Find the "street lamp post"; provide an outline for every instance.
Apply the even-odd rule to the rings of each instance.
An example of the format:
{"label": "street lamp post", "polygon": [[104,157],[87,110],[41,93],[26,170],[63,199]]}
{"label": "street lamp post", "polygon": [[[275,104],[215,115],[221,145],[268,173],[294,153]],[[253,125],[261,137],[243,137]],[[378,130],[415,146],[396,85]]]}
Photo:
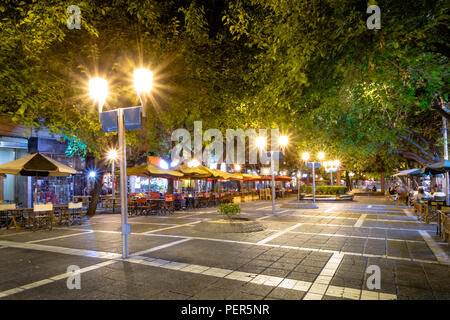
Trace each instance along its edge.
{"label": "street lamp post", "polygon": [[107,157],[111,162],[111,170],[112,178],[111,176],[112,188],[112,196],[114,199],[115,195],[115,188],[114,184],[115,180],[115,161],[117,160],[118,156],[117,150],[113,149],[112,149],[108,151]]}
{"label": "street lamp post", "polygon": [[[302,159],[305,163],[306,165],[307,163],[307,162],[310,156],[308,152],[304,152],[303,154],[302,152]],[[301,189],[301,185],[299,183],[298,190],[299,188],[298,195],[298,200],[300,201],[301,192],[300,187]],[[301,176],[301,170],[300,172],[300,178]]]}
{"label": "street lamp post", "polygon": [[[122,258],[127,259],[129,255],[128,236],[130,233],[130,226],[128,223],[127,200],[126,157],[126,143],[125,132],[124,111],[132,108],[117,108],[117,128],[119,144],[120,187],[121,208],[122,240]],[[152,73],[148,69],[141,68],[134,71],[134,86],[141,102],[140,111],[144,114],[144,108],[141,95],[150,91],[152,86]],[[106,80],[101,78],[94,78],[89,81],[90,96],[98,103],[99,111],[99,117],[102,113],[102,108],[106,100],[108,93],[108,85]]]}
{"label": "street lamp post", "polygon": [[[275,180],[275,176],[274,172],[275,168],[274,161],[274,152],[272,149],[270,152],[269,150],[270,156],[271,168],[271,172],[272,178],[271,176],[272,184],[272,208],[273,214],[275,217],[276,213],[276,203]],[[260,150],[264,150],[264,149],[266,145],[266,141],[264,137],[261,136],[256,138],[255,143],[256,141],[256,145]],[[280,147],[284,150],[288,143],[288,137],[286,136],[280,136],[279,139],[278,143]]]}

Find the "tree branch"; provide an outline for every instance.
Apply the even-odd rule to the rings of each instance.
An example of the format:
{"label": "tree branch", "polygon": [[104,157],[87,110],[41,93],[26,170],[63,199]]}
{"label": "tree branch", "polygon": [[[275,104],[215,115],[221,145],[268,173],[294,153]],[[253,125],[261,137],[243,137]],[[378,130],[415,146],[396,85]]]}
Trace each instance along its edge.
{"label": "tree branch", "polygon": [[393,132],[394,130],[395,135],[411,144],[417,148],[418,149],[419,149],[422,154],[432,159],[436,158],[434,156],[434,155],[428,152],[421,146],[413,140],[410,138],[404,135],[399,133],[392,125],[390,122],[385,120],[383,115],[383,121],[384,119],[388,126]]}
{"label": "tree branch", "polygon": [[408,151],[398,150],[391,151],[396,154],[400,154],[403,158],[408,159],[414,160],[415,161],[422,165],[427,165],[432,163],[432,162],[412,152]]}

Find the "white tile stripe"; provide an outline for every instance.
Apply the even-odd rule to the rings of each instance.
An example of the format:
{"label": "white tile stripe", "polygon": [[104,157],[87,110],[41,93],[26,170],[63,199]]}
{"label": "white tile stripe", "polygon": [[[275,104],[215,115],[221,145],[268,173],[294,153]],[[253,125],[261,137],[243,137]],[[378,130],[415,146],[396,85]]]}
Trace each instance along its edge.
{"label": "white tile stripe", "polygon": [[[78,273],[82,273],[97,269],[117,262],[120,260],[125,261],[135,262],[139,259],[146,259],[146,257],[139,256],[139,254],[144,254],[149,252],[153,252],[159,250],[181,243],[191,240],[189,239],[184,239],[177,241],[173,242],[163,245],[152,248],[139,252],[132,254],[129,259],[110,260],[80,269]],[[62,273],[64,274],[57,275],[47,279],[42,280],[25,285],[12,289],[0,292],[0,298],[1,298],[26,290],[34,288],[56,281],[66,278],[74,274],[72,273]],[[115,254],[108,253],[110,259],[118,258]],[[98,256],[102,254],[101,252],[98,252]],[[157,260],[156,258],[151,260]]]}
{"label": "white tile stripe", "polygon": [[329,208],[324,211],[325,212],[327,213],[332,211],[332,210],[336,209],[336,206],[332,206],[334,207]]}
{"label": "white tile stripe", "polygon": [[[315,297],[313,292],[318,292],[323,284],[332,281],[324,274],[334,274],[333,270],[336,264],[339,265],[340,260],[335,259],[330,261],[325,267],[322,275],[322,272],[314,283],[286,278],[257,274],[212,267],[182,263],[160,259],[148,258],[140,256],[126,261],[130,262],[150,266],[186,272],[206,275],[215,277],[241,281],[260,285],[284,288],[299,291],[309,291],[303,299],[323,298],[323,294]],[[396,296],[378,292],[367,291],[372,294],[369,300],[388,299],[396,299]],[[332,287],[335,288],[342,288],[342,290],[355,290],[355,289],[340,287]],[[359,294],[358,298],[350,297],[350,298],[359,300]],[[333,295],[330,291],[327,295]],[[360,292],[366,291],[365,290],[357,290]]]}
{"label": "white tile stripe", "polygon": [[356,289],[352,288],[348,288],[336,286],[332,286],[330,285],[326,291],[325,295],[330,296],[350,299],[357,300],[357,299],[362,300],[396,300],[397,296],[393,294],[389,294],[375,291],[363,290]]}
{"label": "white tile stripe", "polygon": [[403,210],[408,217],[410,217],[417,218],[412,214],[414,213],[409,210],[405,209],[403,209]]}
{"label": "white tile stripe", "polygon": [[202,222],[200,221],[195,221],[193,222],[187,223],[173,226],[157,229],[149,231],[147,231],[140,234],[149,234],[161,231],[177,228],[185,226],[188,226]]}
{"label": "white tile stripe", "polygon": [[69,237],[93,233],[93,231],[92,230],[88,230],[85,232],[83,232],[66,235],[54,237],[41,239],[37,240],[29,241],[25,243],[35,243],[48,241],[60,239]]}
{"label": "white tile stripe", "polygon": [[[11,289],[1,292],[0,293],[0,299],[16,293],[31,289],[60,280],[67,278],[74,275],[76,273],[64,273],[47,279],[45,279],[28,284]],[[94,270],[118,262],[115,260],[110,260],[108,261],[102,262],[88,267],[82,268],[77,272],[79,274]]]}
{"label": "white tile stripe", "polygon": [[298,223],[294,225],[279,232],[264,239],[263,239],[256,243],[258,245],[264,244],[286,233],[302,225],[302,223]]}
{"label": "white tile stripe", "polygon": [[334,253],[330,259],[320,273],[310,288],[304,298],[304,300],[321,300],[326,292],[328,287],[344,256],[342,253]]}
{"label": "white tile stripe", "polygon": [[27,243],[21,243],[10,241],[0,240],[0,245],[3,245],[9,247],[25,249],[36,250],[66,254],[82,256],[100,258],[112,259],[117,258],[121,256],[120,254],[98,251],[79,249],[67,248],[54,246],[37,244]]}
{"label": "white tile stripe", "polygon": [[[346,255],[358,256],[380,258],[384,258],[394,260],[410,261],[417,262],[421,262],[431,264],[443,264],[450,265],[450,262],[441,262],[430,260],[424,260],[420,259],[399,257],[394,256],[371,254],[364,254],[352,252],[347,252],[332,250],[321,249],[301,247],[290,246],[274,244],[267,244],[269,243],[260,244],[252,242],[240,241],[238,240],[220,239],[202,237],[190,236],[171,235],[163,234],[149,234],[131,233],[132,235],[147,236],[165,237],[178,238],[189,238],[195,240],[215,241],[220,242],[235,243],[251,245],[258,245],[271,247],[278,248],[284,248],[296,250],[309,251],[317,252],[338,253],[342,253]],[[120,234],[120,232],[114,231],[96,230],[93,232],[110,233]],[[411,231],[409,230],[406,229],[406,231]],[[352,226],[345,226],[348,227]]]}
{"label": "white tile stripe", "polygon": [[[175,223],[154,223],[142,222],[134,221],[130,222],[129,220],[129,224],[134,225],[132,224],[141,225],[160,225],[162,226],[167,225],[167,226],[178,225]],[[123,222],[119,221],[101,221],[104,223],[113,223],[120,224]]]}
{"label": "white tile stripe", "polygon": [[[298,214],[294,214],[293,217],[304,217],[308,218],[327,219],[325,218],[332,219],[353,220],[357,220],[361,217],[345,217],[339,216],[323,215],[317,214],[319,215]],[[385,222],[404,223],[412,223],[421,225],[422,223],[418,221],[415,221],[418,219],[412,218],[410,219],[399,220],[387,219],[367,219],[368,221],[375,222]]]}
{"label": "white tile stripe", "polygon": [[354,224],[353,228],[354,227],[358,228],[361,227],[364,221],[367,216],[367,214],[362,214],[355,224]]}
{"label": "white tile stripe", "polygon": [[[419,229],[415,229],[411,228],[412,229],[404,228],[396,228],[392,227],[392,228],[383,227],[363,226],[360,228],[373,229],[391,230],[402,231],[414,231],[419,232],[424,230]],[[340,227],[344,227],[353,228],[353,225],[348,225],[325,223],[307,223],[305,222],[302,224],[307,225],[326,226]]]}
{"label": "white tile stripe", "polygon": [[[407,209],[396,209],[398,210],[393,209],[387,210],[388,209],[366,208],[360,208],[362,209],[354,208],[343,208],[338,212],[344,212],[348,211],[349,212],[361,212],[381,214],[382,215],[388,213],[398,213],[405,212],[402,210],[409,210]],[[412,212],[411,210],[408,211]]]}
{"label": "white tile stripe", "polygon": [[438,261],[444,263],[450,263],[448,255],[444,252],[440,246],[436,244],[436,243],[429,234],[428,232],[424,231],[420,231],[420,233],[431,250],[435,256]]}
{"label": "white tile stripe", "polygon": [[137,252],[130,255],[131,257],[136,256],[137,256],[152,252],[166,248],[182,243],[192,240],[191,238],[187,238],[185,239],[179,240],[165,244],[152,248]]}
{"label": "white tile stripe", "polygon": [[[424,243],[424,241],[420,240],[408,240],[392,238],[384,238],[378,237],[364,236],[344,235],[340,234],[322,233],[307,232],[297,231],[291,231],[288,233],[297,234],[301,234],[318,236],[333,237],[353,238],[362,239],[378,240],[389,241],[407,242],[416,243]],[[450,244],[445,242],[441,242],[439,244],[444,245],[448,245]],[[268,231],[272,231],[275,232],[280,230],[265,229]]]}

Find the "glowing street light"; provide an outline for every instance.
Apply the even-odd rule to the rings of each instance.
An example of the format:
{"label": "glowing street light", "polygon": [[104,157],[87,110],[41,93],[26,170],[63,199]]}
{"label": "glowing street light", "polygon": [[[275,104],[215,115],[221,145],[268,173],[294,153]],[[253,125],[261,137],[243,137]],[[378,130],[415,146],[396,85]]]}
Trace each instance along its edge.
{"label": "glowing street light", "polygon": [[148,93],[151,91],[152,87],[153,73],[149,70],[144,68],[140,68],[135,70],[133,75],[134,77],[134,84],[136,92],[140,95],[144,93]]}
{"label": "glowing street light", "polygon": [[282,149],[284,149],[288,144],[289,139],[288,136],[284,136],[284,135],[279,137],[279,144]]}
{"label": "glowing street light", "polygon": [[308,161],[310,156],[308,152],[304,152],[303,154],[302,152],[302,160],[306,162],[307,161]]}
{"label": "glowing street light", "polygon": [[151,71],[145,68],[140,68],[135,70],[133,75],[134,77],[134,86],[137,93],[139,97],[142,107],[142,113],[145,118],[145,108],[143,100],[144,96],[150,92],[152,88],[153,74]]}
{"label": "glowing street light", "polygon": [[192,168],[195,167],[199,166],[201,164],[197,159],[193,159],[187,163],[188,167]]}
{"label": "glowing street light", "polygon": [[90,96],[98,105],[99,112],[102,112],[103,105],[105,104],[107,96],[108,96],[108,84],[106,80],[102,78],[98,77],[96,77],[89,80],[89,92]]}
{"label": "glowing street light", "polygon": [[118,159],[118,153],[116,149],[112,149],[108,151],[107,155],[107,159],[111,161],[114,161]]}
{"label": "glowing street light", "polygon": [[89,174],[89,178],[94,179],[96,176],[96,171],[90,171]]}
{"label": "glowing street light", "polygon": [[239,164],[235,164],[234,167],[235,172],[240,172],[241,170],[241,166]]}
{"label": "glowing street light", "polygon": [[163,159],[160,159],[159,163],[159,167],[162,169],[166,170],[169,169],[169,165],[168,162]]}
{"label": "glowing street light", "polygon": [[258,136],[257,138],[256,136],[255,143],[258,149],[263,150],[266,146],[266,138],[263,136]]}
{"label": "glowing street light", "polygon": [[323,152],[319,152],[318,154],[318,158],[319,160],[323,160],[325,157],[325,153]]}

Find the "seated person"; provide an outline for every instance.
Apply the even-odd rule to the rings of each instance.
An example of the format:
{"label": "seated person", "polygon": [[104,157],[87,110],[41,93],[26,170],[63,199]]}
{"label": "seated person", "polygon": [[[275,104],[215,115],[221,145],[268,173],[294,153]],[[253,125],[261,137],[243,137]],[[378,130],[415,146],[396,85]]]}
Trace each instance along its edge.
{"label": "seated person", "polygon": [[438,200],[442,199],[445,199],[446,196],[444,192],[443,193],[441,189],[439,189],[433,188],[431,195],[432,199],[440,199]]}
{"label": "seated person", "polygon": [[416,198],[418,202],[420,200],[422,199],[426,199],[430,198],[429,194],[425,193],[424,189],[422,188],[424,187],[419,187],[418,190],[418,192],[416,196],[415,195],[415,200]]}

